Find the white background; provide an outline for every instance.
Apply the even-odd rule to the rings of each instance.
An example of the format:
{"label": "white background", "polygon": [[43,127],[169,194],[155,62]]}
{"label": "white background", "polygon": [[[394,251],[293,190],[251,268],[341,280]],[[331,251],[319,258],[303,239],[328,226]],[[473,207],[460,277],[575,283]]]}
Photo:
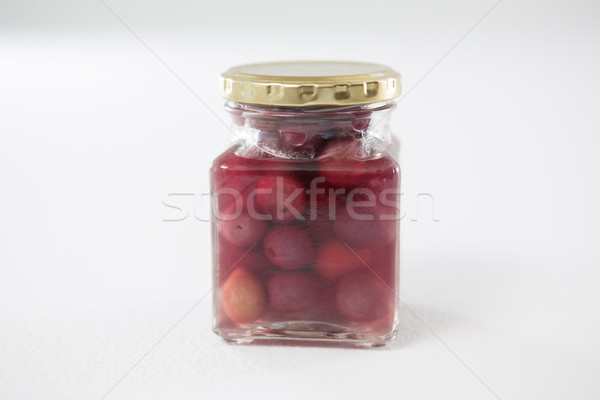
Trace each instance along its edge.
{"label": "white background", "polygon": [[[0,15],[0,399],[162,399],[313,398],[486,399],[597,399],[600,391],[600,188],[599,184],[600,4],[596,1],[502,1],[481,21],[496,1],[348,2],[173,1],[105,0],[116,16],[99,0],[1,0]],[[385,62],[404,74],[404,93],[392,122],[401,139],[405,217],[402,223],[401,325],[399,337],[386,348],[367,350],[311,347],[229,346],[211,332],[209,224],[200,220],[208,215],[201,193],[206,192],[208,163],[228,145],[228,131],[218,118],[227,120],[216,87],[218,73],[235,64],[285,59],[334,59]],[[176,204],[183,212],[162,204]]]}

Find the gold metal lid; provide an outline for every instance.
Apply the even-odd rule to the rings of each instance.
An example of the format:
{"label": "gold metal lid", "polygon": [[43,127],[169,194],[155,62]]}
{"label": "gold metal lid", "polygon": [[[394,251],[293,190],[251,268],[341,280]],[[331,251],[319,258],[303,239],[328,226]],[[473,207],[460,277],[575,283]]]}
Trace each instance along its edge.
{"label": "gold metal lid", "polygon": [[222,96],[229,100],[244,103],[280,106],[348,105],[373,103],[390,100],[400,95],[401,87],[401,75],[385,65],[365,63],[330,61],[298,61],[296,62],[285,62],[250,64],[234,67],[221,74],[220,85]]}

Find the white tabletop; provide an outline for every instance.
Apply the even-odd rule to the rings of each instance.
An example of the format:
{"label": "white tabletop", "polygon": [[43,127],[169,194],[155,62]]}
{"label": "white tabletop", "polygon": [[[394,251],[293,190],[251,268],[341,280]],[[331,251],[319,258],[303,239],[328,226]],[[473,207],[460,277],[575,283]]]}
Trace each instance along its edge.
{"label": "white tabletop", "polygon": [[[302,2],[234,3],[107,1],[114,14],[100,2],[8,0],[0,8],[0,399],[333,399],[596,399],[600,390],[600,290],[599,92],[599,6],[592,2],[499,2],[439,2],[383,4]],[[228,130],[219,119],[227,120],[216,86],[218,73],[235,64],[281,59],[346,59],[385,63],[403,73],[404,95],[392,121],[401,142],[405,218],[402,222],[401,324],[399,337],[386,347],[370,350],[311,347],[227,346],[211,331],[210,242],[206,193],[209,161],[228,146]]]}

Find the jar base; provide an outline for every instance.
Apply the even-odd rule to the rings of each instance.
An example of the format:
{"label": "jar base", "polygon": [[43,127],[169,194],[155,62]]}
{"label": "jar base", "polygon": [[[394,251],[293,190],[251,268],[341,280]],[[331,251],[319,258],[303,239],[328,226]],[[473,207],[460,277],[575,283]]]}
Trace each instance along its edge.
{"label": "jar base", "polygon": [[246,329],[230,329],[222,330],[215,327],[214,332],[227,342],[233,344],[269,344],[273,345],[282,344],[291,345],[329,346],[363,348],[371,348],[384,346],[387,342],[395,337],[397,333],[397,326],[386,333],[381,333],[362,331],[355,328],[328,323],[307,321],[288,321],[259,325],[255,325]]}

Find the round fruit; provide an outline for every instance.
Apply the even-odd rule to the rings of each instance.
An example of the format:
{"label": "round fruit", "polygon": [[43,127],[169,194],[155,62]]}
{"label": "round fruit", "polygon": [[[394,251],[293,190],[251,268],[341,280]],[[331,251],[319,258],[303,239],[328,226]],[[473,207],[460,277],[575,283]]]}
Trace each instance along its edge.
{"label": "round fruit", "polygon": [[370,272],[362,272],[344,276],[340,281],[337,288],[336,299],[336,306],[340,314],[349,319],[355,321],[369,321],[381,318],[389,314],[393,311],[394,303],[394,296],[393,289],[387,287],[376,277]]}
{"label": "round fruit", "polygon": [[367,110],[363,110],[359,111],[353,112],[355,119],[352,120],[351,124],[354,129],[358,131],[362,131],[366,129],[369,125],[370,121],[371,112]]}
{"label": "round fruit", "polygon": [[384,157],[374,158],[361,140],[345,140],[342,139],[330,141],[323,151],[319,159],[319,167],[322,175],[330,185],[341,187],[363,187],[373,180],[377,181],[393,179],[397,176],[397,167],[390,157]]}
{"label": "round fruit", "polygon": [[218,274],[219,280],[222,280],[233,271],[238,268],[246,269],[261,277],[269,273],[272,269],[276,269],[264,254],[262,243],[259,243],[254,246],[243,247],[232,245],[228,241],[220,240],[218,250]]}
{"label": "round fruit", "polygon": [[303,185],[296,179],[290,176],[280,175],[269,175],[261,178],[257,184],[257,189],[256,202],[257,208],[262,214],[269,215],[273,221],[284,223],[290,223],[297,219],[301,219],[306,200],[305,191]]}
{"label": "round fruit", "polygon": [[[333,235],[333,223],[339,210],[343,208],[344,201],[344,196],[342,195],[332,195],[333,188],[321,188],[326,192],[317,194],[316,193],[311,196],[307,196],[307,206],[305,209],[305,225],[313,238],[319,241],[325,240]],[[331,197],[335,196],[335,200]]]}
{"label": "round fruit", "polygon": [[307,218],[305,225],[312,238],[316,240],[321,240],[329,238],[333,235],[333,222],[329,216],[329,210],[326,208],[317,208],[316,214],[316,218],[313,220]]}
{"label": "round fruit", "polygon": [[286,129],[281,129],[280,134],[281,138],[283,142],[291,146],[295,147],[299,147],[303,145],[307,142],[308,136],[307,132],[303,130],[294,128],[290,128]]}
{"label": "round fruit", "polygon": [[240,157],[234,153],[235,149],[231,149],[214,162],[211,168],[214,191],[214,197],[216,201],[216,212],[221,213],[230,208],[234,204],[241,204],[245,201],[249,192],[254,189],[260,177],[260,172],[263,168],[263,159],[247,158]]}
{"label": "round fruit", "polygon": [[298,312],[307,310],[313,307],[319,303],[321,290],[322,286],[320,282],[312,273],[303,271],[293,271],[291,272],[281,272],[274,275],[270,278],[267,284],[269,301],[274,310],[282,312]]}
{"label": "round fruit", "polygon": [[362,177],[361,173],[364,167],[361,161],[355,160],[355,153],[358,148],[358,141],[350,139],[340,139],[330,141],[325,147],[320,156],[319,167],[321,174],[330,185],[341,187],[353,187],[362,182]]}
{"label": "round fruit", "polygon": [[294,269],[299,268],[311,262],[315,252],[313,243],[308,233],[300,227],[296,226],[275,226],[267,232],[264,242],[265,254],[271,262],[283,269]]}
{"label": "round fruit", "polygon": [[332,280],[347,273],[357,271],[363,269],[367,270],[370,268],[371,254],[370,250],[365,248],[359,249],[350,249],[341,241],[335,239],[324,243],[320,247],[317,255],[317,259],[315,267],[317,273],[324,278]]}
{"label": "round fruit", "polygon": [[235,269],[230,275],[222,287],[221,298],[221,305],[224,312],[233,322],[240,323],[244,323],[253,321],[259,318],[262,314],[266,305],[266,297],[264,288],[260,281],[249,271],[242,269]]}
{"label": "round fruit", "polygon": [[350,114],[346,113],[341,114],[333,118],[329,122],[329,127],[338,132],[338,135],[360,137],[361,133],[366,130],[370,123],[371,112],[367,110],[358,110],[360,111],[355,111]]}
{"label": "round fruit", "polygon": [[242,208],[240,213],[237,204],[232,204],[228,210],[219,215],[218,226],[219,232],[224,239],[237,246],[250,246],[260,241],[266,231],[267,225],[265,221],[259,220],[252,217]]}
{"label": "round fruit", "polygon": [[358,208],[354,210],[354,216],[346,208],[338,214],[333,226],[334,232],[338,238],[347,243],[353,247],[363,247],[388,244],[396,239],[398,230],[398,220],[392,220],[384,219],[387,214],[376,207],[371,207],[367,208]]}

